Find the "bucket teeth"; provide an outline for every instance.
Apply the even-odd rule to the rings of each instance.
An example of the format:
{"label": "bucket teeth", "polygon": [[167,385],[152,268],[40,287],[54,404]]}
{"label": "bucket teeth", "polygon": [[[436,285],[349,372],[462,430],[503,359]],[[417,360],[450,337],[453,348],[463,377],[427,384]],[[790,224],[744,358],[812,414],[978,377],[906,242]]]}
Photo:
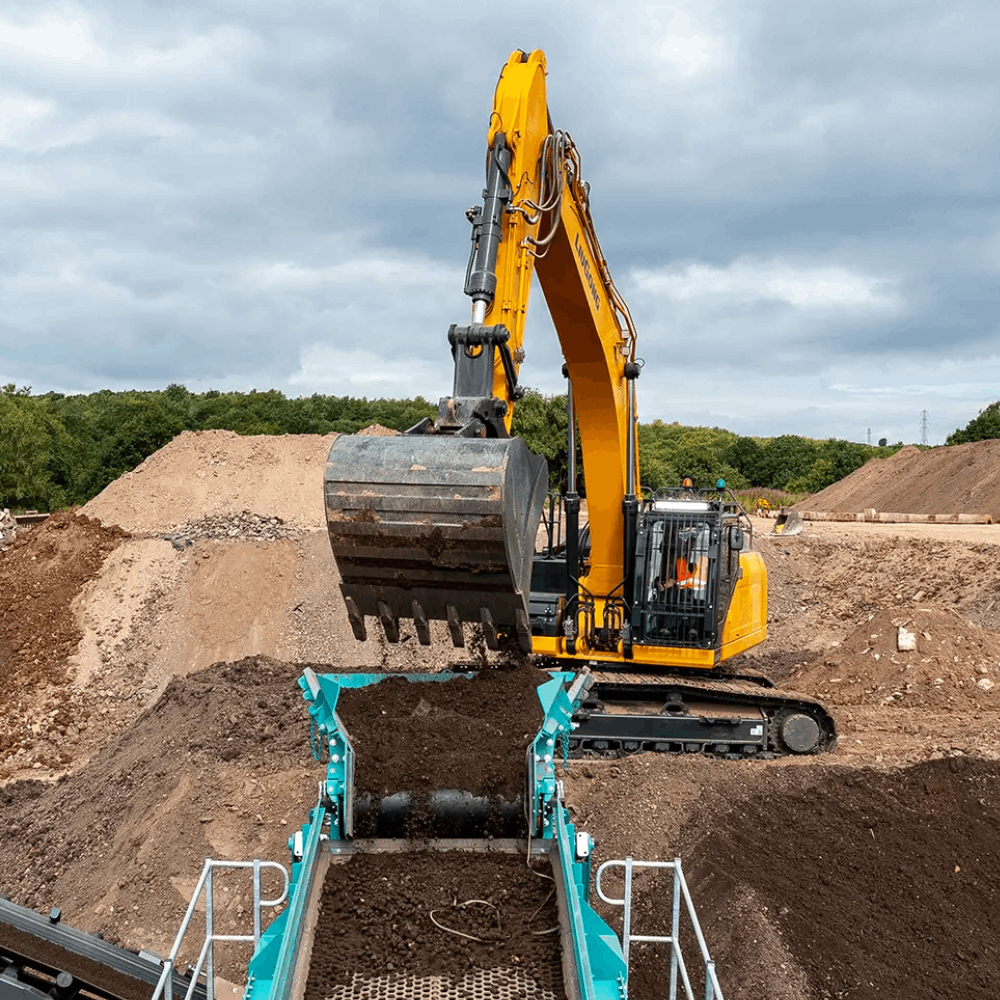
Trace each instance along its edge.
{"label": "bucket teeth", "polygon": [[415,627],[420,644],[427,646],[431,644],[429,623],[425,613],[422,607],[418,601],[414,600],[412,603],[412,615]]}
{"label": "bucket teeth", "polygon": [[346,597],[345,602],[351,627],[354,635],[357,640],[362,642],[367,640],[367,629],[365,623],[364,617],[360,612],[354,599],[350,597]]}
{"label": "bucket teeth", "polygon": [[454,645],[463,647],[462,624],[481,624],[480,607],[487,606],[498,637],[520,631],[519,612],[527,617],[535,535],[547,484],[546,460],[530,452],[521,438],[467,438],[417,434],[383,438],[340,435],[331,445],[324,476],[327,525],[343,596],[354,602],[349,612],[355,637],[366,635],[365,619],[381,619],[389,641],[398,643],[400,623],[412,617],[420,643],[428,643],[430,621],[447,621]]}
{"label": "bucket teeth", "polygon": [[499,650],[499,641],[496,626],[491,615],[489,610],[484,606],[480,608],[480,619],[486,644],[489,649],[493,651]]}
{"label": "bucket teeth", "polygon": [[462,625],[460,617],[456,608],[452,605],[447,605],[447,622],[453,643],[456,648],[461,648],[465,645]]}
{"label": "bucket teeth", "polygon": [[400,638],[399,625],[399,620],[392,613],[388,605],[384,601],[379,601],[378,604],[380,621],[381,620],[387,641],[391,643],[398,643]]}
{"label": "bucket teeth", "polygon": [[531,632],[528,616],[520,609],[518,609],[515,616],[517,633],[520,647],[523,652],[529,654],[532,652]]}

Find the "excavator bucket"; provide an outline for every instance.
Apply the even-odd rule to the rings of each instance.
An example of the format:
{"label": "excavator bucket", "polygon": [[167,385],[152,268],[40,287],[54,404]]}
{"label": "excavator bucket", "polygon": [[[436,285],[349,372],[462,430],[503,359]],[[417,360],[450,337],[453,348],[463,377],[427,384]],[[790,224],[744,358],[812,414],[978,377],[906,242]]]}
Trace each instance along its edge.
{"label": "excavator bucket", "polygon": [[326,515],[332,548],[341,577],[341,588],[354,634],[360,641],[367,638],[366,617],[378,617],[390,642],[400,641],[399,620],[412,618],[420,643],[430,644],[430,620],[447,621],[454,645],[464,646],[463,623],[479,625],[489,648],[497,649],[502,635],[516,636],[523,650],[531,649],[528,600],[536,530],[547,487],[546,459],[531,453],[521,439],[470,438],[442,435],[404,435],[397,437],[358,437],[338,436],[329,452],[325,474]]}
{"label": "excavator bucket", "polygon": [[793,535],[801,533],[804,526],[804,522],[800,513],[796,511],[786,510],[782,510],[776,520],[771,533],[774,534]]}

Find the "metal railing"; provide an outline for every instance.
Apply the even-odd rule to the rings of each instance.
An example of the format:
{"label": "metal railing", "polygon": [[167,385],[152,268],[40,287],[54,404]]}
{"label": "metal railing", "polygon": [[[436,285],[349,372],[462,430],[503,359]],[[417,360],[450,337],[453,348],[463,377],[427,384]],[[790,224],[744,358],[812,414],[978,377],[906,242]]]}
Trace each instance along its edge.
{"label": "metal railing", "polygon": [[[636,861],[629,857],[623,860],[610,860],[601,864],[596,873],[595,886],[597,894],[607,904],[623,907],[623,930],[622,939],[623,953],[627,970],[631,943],[638,942],[668,944],[670,948],[669,1000],[676,1000],[678,980],[683,984],[686,1000],[694,1000],[695,996],[685,962],[680,941],[681,925],[681,900],[685,905],[692,931],[699,947],[704,965],[704,1000],[725,1000],[716,975],[715,964],[711,959],[682,870],[680,858],[670,862],[658,861]],[[672,916],[670,935],[633,935],[631,928],[633,870],[636,868],[673,869]],[[602,889],[602,877],[605,871],[616,866],[624,869],[624,898],[608,897]]]}
{"label": "metal railing", "polygon": [[[261,932],[261,907],[279,907],[287,897],[289,885],[289,873],[281,863],[266,861],[225,861],[208,858],[205,864],[184,918],[168,958],[164,961],[163,970],[151,1000],[173,1000],[173,975],[179,951],[201,896],[205,894],[205,939],[184,998],[190,1000],[203,970],[206,977],[206,1000],[214,1000],[214,946],[216,941],[259,944]],[[253,869],[253,934],[217,934],[214,930],[214,871],[220,869]],[[263,899],[261,895],[261,872],[264,868],[278,870],[283,875],[284,885],[280,896],[275,899]]]}

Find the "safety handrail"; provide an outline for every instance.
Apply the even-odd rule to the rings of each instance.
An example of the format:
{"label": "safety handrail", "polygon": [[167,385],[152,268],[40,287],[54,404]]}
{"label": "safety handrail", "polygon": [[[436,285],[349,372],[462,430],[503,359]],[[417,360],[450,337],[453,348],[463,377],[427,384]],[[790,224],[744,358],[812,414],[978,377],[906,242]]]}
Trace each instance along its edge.
{"label": "safety handrail", "polygon": [[[628,857],[623,860],[609,860],[600,865],[596,873],[595,888],[598,895],[606,904],[623,907],[623,923],[622,946],[627,971],[631,941],[670,944],[670,971],[669,1000],[676,1000],[678,975],[683,984],[687,1000],[695,1000],[680,943],[681,900],[683,900],[704,964],[705,1000],[725,1000],[716,975],[715,964],[711,959],[682,869],[681,860],[667,861],[636,861]],[[670,935],[638,935],[631,932],[632,887],[634,868],[673,869],[672,922]],[[602,878],[606,870],[619,867],[624,869],[624,897],[620,899],[606,895],[602,888]]]}
{"label": "safety handrail", "polygon": [[[163,970],[151,1000],[173,1000],[173,975],[178,954],[199,900],[204,892],[205,896],[205,939],[184,998],[190,1000],[204,967],[206,978],[206,1000],[214,1000],[214,945],[216,941],[259,944],[261,929],[261,908],[280,906],[287,898],[290,878],[287,869],[278,862],[256,860],[250,861],[223,861],[225,860],[207,859],[170,953],[163,964]],[[252,934],[236,935],[215,934],[214,929],[213,898],[214,873],[216,868],[229,869],[253,869],[253,910],[254,926]],[[272,900],[261,897],[261,870],[266,868],[276,870],[283,875],[284,885],[280,896]]]}

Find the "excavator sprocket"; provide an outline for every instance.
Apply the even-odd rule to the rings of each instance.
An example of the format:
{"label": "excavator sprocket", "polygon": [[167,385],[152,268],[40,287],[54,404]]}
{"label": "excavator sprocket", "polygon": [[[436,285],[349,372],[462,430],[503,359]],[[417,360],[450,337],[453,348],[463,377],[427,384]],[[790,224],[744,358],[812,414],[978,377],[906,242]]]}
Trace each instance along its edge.
{"label": "excavator sprocket", "polygon": [[412,619],[421,644],[430,644],[430,620],[446,621],[455,646],[464,646],[463,622],[480,626],[487,645],[497,649],[503,636],[515,637],[524,651],[531,651],[528,599],[535,536],[547,485],[546,459],[531,453],[520,438],[478,438],[416,434],[393,437],[340,436],[329,451],[325,474],[326,517],[332,547],[341,577],[341,588],[355,637],[367,639],[366,617],[378,617],[390,642],[400,641],[400,619]]}

